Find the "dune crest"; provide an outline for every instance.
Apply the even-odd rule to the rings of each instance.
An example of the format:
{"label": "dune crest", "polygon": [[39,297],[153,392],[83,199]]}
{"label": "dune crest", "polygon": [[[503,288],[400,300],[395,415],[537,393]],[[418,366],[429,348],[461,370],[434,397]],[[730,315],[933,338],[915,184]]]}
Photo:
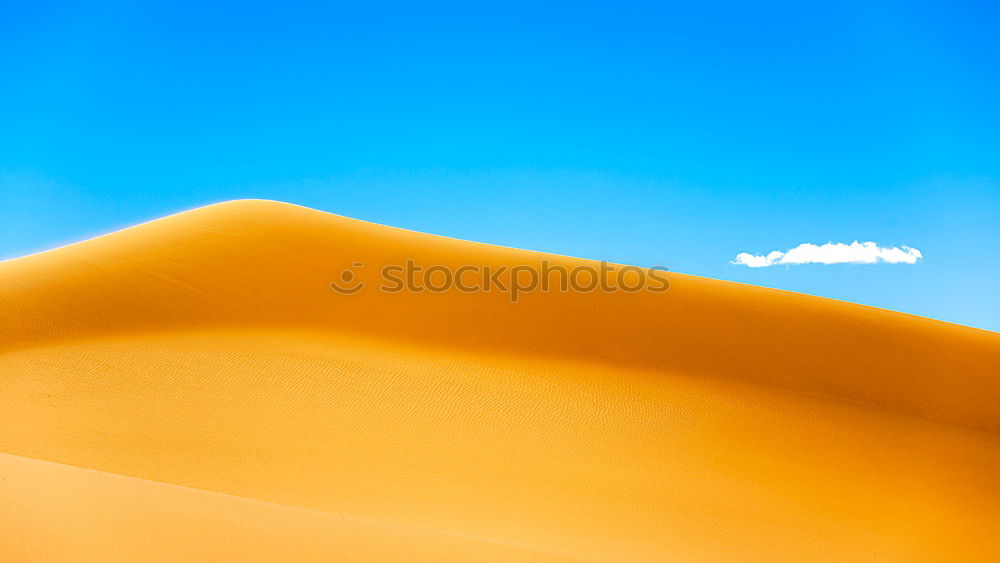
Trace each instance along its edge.
{"label": "dune crest", "polygon": [[[93,522],[59,528],[66,509],[45,492],[55,482],[79,495],[79,504],[108,503],[107,527],[121,520],[128,502],[167,515],[161,537],[181,547],[205,541],[192,522],[247,520],[228,529],[242,554],[268,561],[285,544],[302,558],[391,559],[401,552],[364,545],[380,533],[424,559],[531,559],[653,560],[674,559],[986,559],[1000,557],[993,535],[1000,522],[1000,334],[827,299],[672,273],[668,292],[530,292],[514,303],[502,291],[384,292],[378,290],[380,268],[410,260],[456,269],[464,265],[516,266],[545,260],[570,268],[590,261],[462,241],[387,227],[278,202],[243,200],[196,209],[67,247],[0,263],[0,381],[0,470],[22,484],[0,486],[0,495],[39,507],[22,540],[0,545],[4,559],[71,559],[70,547]],[[329,287],[351,265],[366,290],[346,296]],[[279,522],[285,537],[251,533],[269,518]],[[314,539],[321,532],[344,538],[344,549]],[[213,507],[187,521],[176,514]],[[90,545],[114,546],[113,533]],[[238,553],[220,545],[213,558]],[[377,529],[338,521],[377,522]]]}

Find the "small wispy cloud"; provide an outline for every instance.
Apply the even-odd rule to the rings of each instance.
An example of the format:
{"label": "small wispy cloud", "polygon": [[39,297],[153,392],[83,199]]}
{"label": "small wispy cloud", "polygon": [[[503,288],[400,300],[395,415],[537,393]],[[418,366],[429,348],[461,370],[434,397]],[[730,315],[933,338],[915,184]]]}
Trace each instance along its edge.
{"label": "small wispy cloud", "polygon": [[922,258],[922,252],[909,246],[889,247],[880,247],[874,242],[855,242],[850,244],[829,242],[821,245],[803,243],[787,251],[774,250],[766,254],[754,255],[747,252],[740,252],[730,263],[755,268],[784,264],[838,264],[842,263],[873,264],[881,262],[913,264]]}

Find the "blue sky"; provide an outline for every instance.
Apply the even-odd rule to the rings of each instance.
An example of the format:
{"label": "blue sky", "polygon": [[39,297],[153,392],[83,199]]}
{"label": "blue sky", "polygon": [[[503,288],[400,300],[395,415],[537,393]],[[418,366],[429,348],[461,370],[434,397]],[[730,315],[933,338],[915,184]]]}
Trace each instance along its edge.
{"label": "blue sky", "polygon": [[[501,2],[488,7],[457,3],[206,3],[181,2],[9,3],[0,6],[0,259],[35,252],[204,204],[242,197],[277,199],[386,224],[485,242],[641,265],[663,264],[677,271],[833,297],[1000,331],[1000,154],[1000,10],[986,2],[843,2],[820,6],[800,2],[588,3]],[[917,264],[775,266],[753,269],[729,263],[739,252],[764,253],[801,244],[856,241],[916,247],[925,257]]]}

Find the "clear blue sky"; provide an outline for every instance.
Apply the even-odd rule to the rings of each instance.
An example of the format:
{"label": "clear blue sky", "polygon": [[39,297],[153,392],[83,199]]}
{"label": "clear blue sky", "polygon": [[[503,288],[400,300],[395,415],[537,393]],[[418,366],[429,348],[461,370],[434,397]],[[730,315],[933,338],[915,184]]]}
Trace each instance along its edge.
{"label": "clear blue sky", "polygon": [[[673,270],[838,298],[1000,331],[1000,10],[992,2],[717,2],[495,3],[491,8],[457,3],[180,2],[10,3],[0,4],[0,259],[43,250],[200,205],[246,197],[278,199],[377,222],[473,240],[642,265],[664,264]],[[856,241],[917,247],[925,257],[919,264],[777,266],[755,269],[729,264],[737,253],[785,250],[803,242]]]}

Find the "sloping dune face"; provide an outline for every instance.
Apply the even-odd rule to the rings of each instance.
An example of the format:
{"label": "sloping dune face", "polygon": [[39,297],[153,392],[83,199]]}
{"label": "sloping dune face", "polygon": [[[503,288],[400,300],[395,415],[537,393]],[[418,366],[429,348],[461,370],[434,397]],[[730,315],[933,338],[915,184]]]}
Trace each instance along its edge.
{"label": "sloping dune face", "polygon": [[[0,527],[0,559],[15,561],[143,560],[492,561],[531,560],[998,560],[1000,554],[1000,334],[819,298],[671,273],[669,292],[533,291],[513,299],[504,291],[380,291],[382,267],[413,262],[455,270],[462,266],[595,265],[588,261],[484,245],[394,229],[276,202],[239,201],[202,208],[53,251],[0,264]],[[330,288],[347,268],[364,288],[350,295]]]}

